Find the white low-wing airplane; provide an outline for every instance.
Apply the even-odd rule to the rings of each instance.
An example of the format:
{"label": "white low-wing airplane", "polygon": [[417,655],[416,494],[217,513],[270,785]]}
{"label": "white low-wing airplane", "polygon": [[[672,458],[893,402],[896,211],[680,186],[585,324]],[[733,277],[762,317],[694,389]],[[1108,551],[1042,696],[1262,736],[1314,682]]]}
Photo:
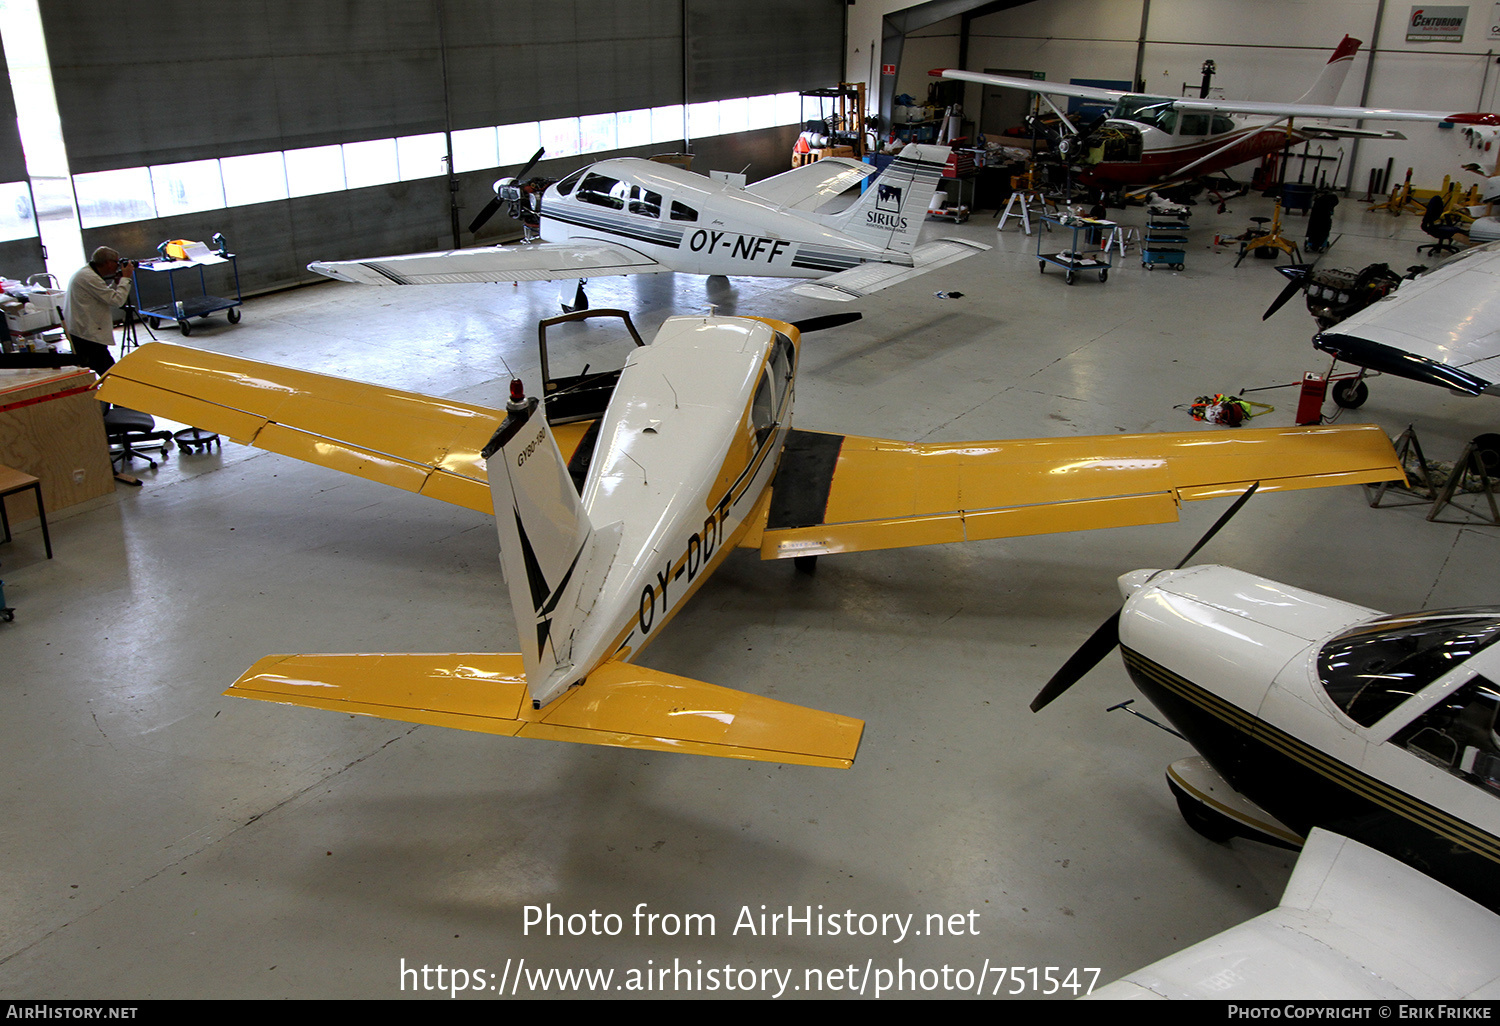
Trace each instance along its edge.
{"label": "white low-wing airplane", "polygon": [[[540,403],[515,382],[503,412],[161,343],[145,345],[118,362],[101,384],[100,399],[204,427],[251,445],[495,515],[522,653],[270,656],[231,686],[229,694],[493,733],[824,766],[849,766],[861,736],[862,722],[640,667],[638,656],[735,547],[778,558],[1175,521],[1181,501],[1229,495],[1253,480],[1275,490],[1402,478],[1389,440],[1375,425],[1075,437],[993,442],[918,444],[792,429],[791,410],[802,336],[797,326],[773,320],[701,316],[668,318],[652,343],[632,350],[612,390],[607,373],[576,380],[567,388],[595,396],[593,411],[581,410],[560,389]],[[549,424],[551,407],[568,407],[567,416]]]}
{"label": "white low-wing airplane", "polygon": [[[1082,169],[1076,180],[1106,187],[1142,185],[1203,176],[1270,154],[1315,135],[1394,137],[1387,133],[1329,126],[1295,127],[1292,120],[1330,118],[1493,125],[1500,122],[1493,114],[1440,112],[1336,105],[1335,101],[1361,41],[1345,36],[1312,86],[1296,102],[1183,98],[1133,94],[1092,86],[1027,79],[953,69],[932,70],[934,76],[1047,94],[1114,103],[1110,117],[1085,134],[1055,106],[1051,107],[1070,132],[1062,142],[1063,156]],[[1233,115],[1270,117],[1270,121],[1251,122],[1236,120]]]}
{"label": "white low-wing airplane", "polygon": [[1500,998],[1500,719],[1500,606],[1391,615],[1220,566],[1172,571],[1137,570],[1119,578],[1125,606],[1044,689],[1033,709],[1053,700],[1119,642],[1132,681],[1203,756],[1172,764],[1167,780],[1190,824],[1215,840],[1243,834],[1293,848],[1307,842],[1281,903],[1274,911],[1129,976],[1098,994],[1117,997],[1308,998]]}
{"label": "white low-wing airplane", "polygon": [[[1465,250],[1399,287],[1385,297],[1314,337],[1314,345],[1340,362],[1441,386],[1466,395],[1500,394],[1500,242],[1492,242]],[[1358,401],[1340,405],[1358,405],[1365,397],[1362,379],[1349,385]]]}
{"label": "white low-wing airplane", "polygon": [[[670,165],[637,158],[612,158],[581,169],[544,189],[538,209],[542,242],[360,260],[312,262],[308,269],[335,279],[374,285],[557,280],[565,282],[559,293],[566,310],[587,303],[577,282],[592,277],[672,271],[706,275],[818,278],[792,291],[815,298],[849,301],[989,248],[965,239],[943,239],[916,245],[928,205],[949,156],[948,147],[909,145],[847,210],[818,214],[817,208],[873,173],[870,166],[838,158],[821,160],[741,188]],[[497,195],[515,190],[513,178],[496,181]]]}

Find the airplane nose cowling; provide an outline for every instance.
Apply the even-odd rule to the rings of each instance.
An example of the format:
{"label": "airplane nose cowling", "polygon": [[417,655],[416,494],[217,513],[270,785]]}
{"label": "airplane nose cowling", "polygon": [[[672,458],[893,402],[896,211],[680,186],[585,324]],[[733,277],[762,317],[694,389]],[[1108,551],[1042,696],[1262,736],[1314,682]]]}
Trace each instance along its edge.
{"label": "airplane nose cowling", "polygon": [[1176,697],[1192,701],[1204,691],[1254,715],[1280,670],[1314,643],[1347,626],[1373,615],[1373,611],[1229,568],[1202,566],[1157,575],[1152,581],[1135,583],[1142,570],[1121,577],[1121,588],[1135,587],[1121,614],[1120,635],[1134,679],[1157,701],[1156,687],[1168,688]]}
{"label": "airplane nose cowling", "polygon": [[1139,569],[1120,575],[1117,582],[1122,600],[1127,601],[1149,582],[1152,577],[1161,572],[1157,569]]}

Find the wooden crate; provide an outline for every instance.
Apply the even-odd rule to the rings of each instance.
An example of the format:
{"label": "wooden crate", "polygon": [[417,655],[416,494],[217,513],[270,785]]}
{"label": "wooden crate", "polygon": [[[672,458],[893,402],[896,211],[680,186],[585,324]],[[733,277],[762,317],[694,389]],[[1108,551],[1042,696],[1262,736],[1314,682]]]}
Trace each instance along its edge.
{"label": "wooden crate", "polygon": [[[93,389],[96,379],[91,371],[75,368],[0,371],[0,463],[36,476],[41,482],[43,497],[50,513],[114,490],[113,472],[100,407]],[[36,516],[35,501],[29,492],[9,498],[6,509],[14,524]]]}

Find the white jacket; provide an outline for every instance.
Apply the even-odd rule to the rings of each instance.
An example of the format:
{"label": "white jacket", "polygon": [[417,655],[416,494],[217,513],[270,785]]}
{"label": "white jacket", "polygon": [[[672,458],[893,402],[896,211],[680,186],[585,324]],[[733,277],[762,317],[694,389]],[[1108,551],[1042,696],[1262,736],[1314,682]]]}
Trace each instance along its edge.
{"label": "white jacket", "polygon": [[63,315],[67,332],[71,336],[106,345],[113,344],[113,310],[123,305],[130,295],[134,278],[122,277],[116,285],[109,285],[90,265],[85,265],[72,276],[64,297]]}

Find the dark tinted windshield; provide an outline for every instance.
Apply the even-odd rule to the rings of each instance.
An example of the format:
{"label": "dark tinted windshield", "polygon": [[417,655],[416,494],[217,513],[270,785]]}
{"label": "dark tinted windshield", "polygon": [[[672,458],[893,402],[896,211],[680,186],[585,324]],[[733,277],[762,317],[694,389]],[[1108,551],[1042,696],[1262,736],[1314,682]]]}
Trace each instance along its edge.
{"label": "dark tinted windshield", "polygon": [[1411,696],[1500,637],[1500,608],[1445,611],[1442,615],[1414,614],[1386,617],[1353,628],[1325,643],[1318,656],[1318,673],[1323,686],[1335,703],[1353,720],[1368,728]]}

